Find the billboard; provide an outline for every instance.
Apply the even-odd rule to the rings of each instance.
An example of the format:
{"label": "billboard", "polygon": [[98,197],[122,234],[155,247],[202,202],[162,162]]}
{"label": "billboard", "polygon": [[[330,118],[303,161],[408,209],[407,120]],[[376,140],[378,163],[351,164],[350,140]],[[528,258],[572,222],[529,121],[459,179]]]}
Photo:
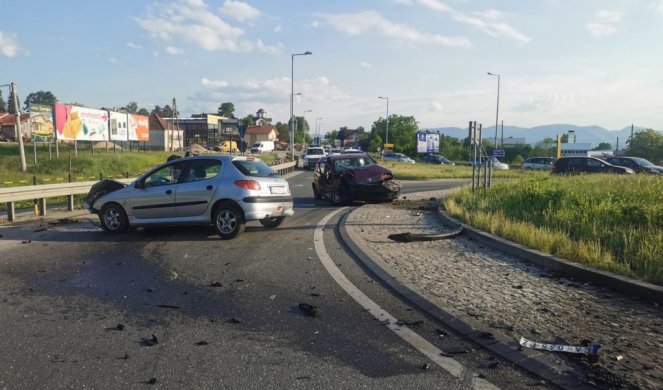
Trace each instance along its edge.
{"label": "billboard", "polygon": [[130,141],[149,141],[149,118],[148,116],[133,114],[129,114],[129,120],[128,133]]}
{"label": "billboard", "polygon": [[56,103],[55,106],[55,121],[58,139],[67,140],[92,141],[104,141],[108,140],[108,112],[104,110],[100,110]]}
{"label": "billboard", "polygon": [[54,128],[52,107],[48,105],[30,104],[29,108],[30,118],[31,139],[35,143],[52,143],[55,135]]}
{"label": "billboard", "polygon": [[109,122],[110,140],[115,141],[128,141],[128,114],[111,111],[109,111]]}
{"label": "billboard", "polygon": [[421,133],[417,133],[417,153],[440,153],[439,146],[439,134]]}

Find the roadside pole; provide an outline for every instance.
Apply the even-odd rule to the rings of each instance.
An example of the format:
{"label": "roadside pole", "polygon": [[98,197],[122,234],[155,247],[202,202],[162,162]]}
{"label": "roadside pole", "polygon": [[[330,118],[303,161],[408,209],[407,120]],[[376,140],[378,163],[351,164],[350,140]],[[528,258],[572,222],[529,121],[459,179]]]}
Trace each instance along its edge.
{"label": "roadside pole", "polygon": [[18,134],[17,135],[20,150],[21,168],[22,173],[27,171],[27,167],[25,154],[22,134],[21,129],[21,118],[20,120],[21,112],[19,104],[18,106],[18,101],[16,88],[13,82],[10,85],[11,91],[13,95],[14,104],[16,112],[16,125]]}

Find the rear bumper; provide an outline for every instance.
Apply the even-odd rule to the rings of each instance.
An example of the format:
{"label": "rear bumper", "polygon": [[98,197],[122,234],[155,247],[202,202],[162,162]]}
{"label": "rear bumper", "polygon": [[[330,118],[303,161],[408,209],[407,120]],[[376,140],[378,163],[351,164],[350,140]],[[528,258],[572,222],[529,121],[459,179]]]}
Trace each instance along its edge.
{"label": "rear bumper", "polygon": [[294,206],[292,197],[246,197],[239,203],[244,212],[244,216],[247,221],[264,219],[265,218],[294,216]]}

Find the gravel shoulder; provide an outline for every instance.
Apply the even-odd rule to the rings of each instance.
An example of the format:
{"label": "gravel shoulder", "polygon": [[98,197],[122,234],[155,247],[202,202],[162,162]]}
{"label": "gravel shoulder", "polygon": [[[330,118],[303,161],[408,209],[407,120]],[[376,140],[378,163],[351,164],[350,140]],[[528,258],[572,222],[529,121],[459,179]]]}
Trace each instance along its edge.
{"label": "gravel shoulder", "polygon": [[418,294],[456,317],[487,326],[498,324],[511,326],[513,330],[491,329],[507,338],[517,340],[522,336],[530,340],[557,344],[580,345],[584,343],[599,343],[604,346],[595,359],[590,359],[586,356],[544,352],[559,364],[580,372],[586,380],[602,388],[622,387],[626,388],[663,389],[663,311],[658,303],[640,301],[600,286],[574,281],[571,276],[552,273],[481,245],[462,236],[446,240],[402,243],[389,240],[388,235],[398,233],[434,234],[451,230],[440,222],[435,210],[443,193],[436,191],[408,195],[391,204],[370,204],[354,209],[347,218],[346,228],[361,249],[372,258],[377,257],[386,265],[388,273],[415,289]]}

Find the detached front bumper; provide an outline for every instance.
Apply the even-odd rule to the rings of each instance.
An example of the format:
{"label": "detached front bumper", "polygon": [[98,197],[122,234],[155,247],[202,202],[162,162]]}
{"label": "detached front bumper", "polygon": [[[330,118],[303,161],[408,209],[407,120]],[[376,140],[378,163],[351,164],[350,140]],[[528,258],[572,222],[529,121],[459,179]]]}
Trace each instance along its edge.
{"label": "detached front bumper", "polygon": [[356,193],[356,199],[366,201],[389,201],[398,198],[402,186],[398,183],[392,180],[388,180],[386,181],[367,184],[357,184]]}

